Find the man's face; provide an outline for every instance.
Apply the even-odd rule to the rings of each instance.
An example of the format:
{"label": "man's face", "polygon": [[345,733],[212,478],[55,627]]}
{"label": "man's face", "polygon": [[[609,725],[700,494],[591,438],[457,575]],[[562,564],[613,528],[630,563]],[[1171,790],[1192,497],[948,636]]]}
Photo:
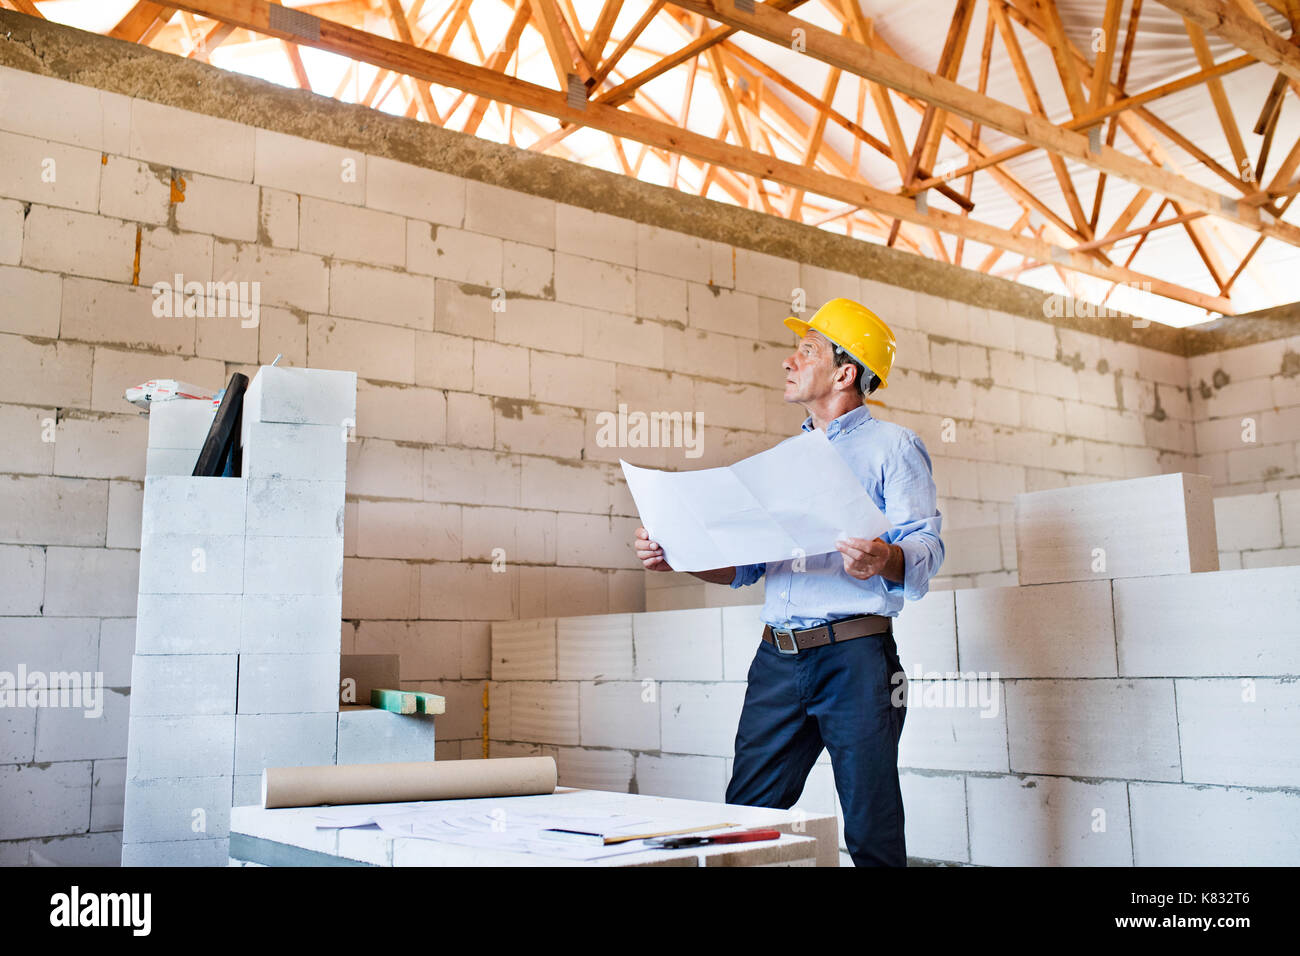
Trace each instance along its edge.
{"label": "man's face", "polygon": [[787,377],[783,398],[786,402],[803,404],[808,402],[821,400],[833,392],[836,378],[847,366],[837,367],[834,362],[833,346],[822,334],[810,329],[800,340],[792,354],[784,360],[783,367],[786,371]]}

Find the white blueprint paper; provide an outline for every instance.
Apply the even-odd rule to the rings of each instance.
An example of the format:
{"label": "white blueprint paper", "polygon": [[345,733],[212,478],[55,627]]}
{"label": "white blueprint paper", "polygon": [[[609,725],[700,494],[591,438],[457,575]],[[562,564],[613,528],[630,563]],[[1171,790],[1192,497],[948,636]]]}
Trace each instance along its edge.
{"label": "white blueprint paper", "polygon": [[675,571],[698,571],[737,565],[781,561],[835,551],[835,540],[846,537],[876,538],[892,527],[822,430],[812,430],[785,441],[768,450],[727,467],[685,472],[666,472],[634,466],[620,459],[628,486],[650,538],[663,548],[665,560]]}

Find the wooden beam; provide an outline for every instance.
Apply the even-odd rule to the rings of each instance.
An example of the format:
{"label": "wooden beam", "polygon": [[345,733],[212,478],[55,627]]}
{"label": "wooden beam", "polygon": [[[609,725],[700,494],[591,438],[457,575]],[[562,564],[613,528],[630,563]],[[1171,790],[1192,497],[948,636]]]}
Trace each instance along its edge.
{"label": "wooden beam", "polygon": [[[992,44],[996,28],[994,16],[990,7],[986,15],[985,31],[981,47],[981,54],[977,88],[980,93],[986,93],[991,62]],[[963,259],[965,238],[959,236],[954,254],[955,261],[959,266]],[[972,145],[978,148],[981,130],[978,124],[973,124],[971,132]],[[973,188],[974,173],[966,177],[964,195],[969,201]]]}
{"label": "wooden beam", "polygon": [[[973,0],[957,0],[940,57],[936,75],[951,80],[959,63],[974,7]],[[943,130],[943,119],[938,108],[934,103],[928,101],[909,159],[904,185],[909,185],[915,180],[919,167],[930,165],[923,160],[930,151],[932,129]],[[869,50],[865,43],[858,43],[860,49]],[[937,138],[934,146],[937,152]]]}
{"label": "wooden beam", "polygon": [[795,29],[804,30],[805,54],[895,89],[1061,156],[1072,159],[1231,221],[1293,245],[1300,246],[1300,227],[1279,221],[1265,222],[1254,207],[1238,206],[1231,198],[1109,147],[1092,154],[1087,136],[1055,127],[1050,121],[962,87],[902,61],[880,55],[849,38],[839,36],[805,20],[797,19],[763,4],[755,5],[752,12],[745,12],[723,0],[671,0],[676,5],[742,29],[784,47]]}
{"label": "wooden beam", "polygon": [[[1130,113],[1120,114],[1118,122],[1151,163],[1176,175],[1181,175],[1179,167],[1147,128],[1147,122],[1155,126],[1194,155],[1199,155],[1203,152],[1185,137],[1163,124],[1144,107]],[[1233,244],[1231,234],[1225,235],[1220,231],[1218,220],[1211,218],[1185,221],[1182,225],[1196,251],[1203,261],[1211,277],[1226,297],[1224,277],[1226,270],[1213,241],[1214,236],[1227,245]],[[1030,17],[1026,10],[1014,10],[1021,22],[1043,42],[1048,42],[1045,30]],[[1216,164],[1209,167],[1223,175],[1236,187],[1248,192],[1247,187]],[[1076,47],[1071,50],[1083,69],[1090,74],[1091,67],[1086,58]],[[1171,197],[1171,202],[1177,214],[1182,215],[1185,211],[1182,204]],[[1016,5],[1027,6],[1027,0],[1010,0],[1013,10]],[[1125,93],[1121,88],[1113,87],[1114,95],[1121,96]],[[1275,211],[1269,207],[1269,215],[1276,215]],[[1207,165],[1213,162],[1206,157]],[[1145,240],[1139,237],[1139,245]]]}
{"label": "wooden beam", "polygon": [[[821,147],[827,123],[827,113],[834,98],[842,72],[837,69],[830,69],[821,96],[822,107],[819,109],[806,143],[803,164],[810,167],[814,165]],[[786,213],[787,218],[799,217],[805,191],[796,189],[791,192],[791,197]]]}
{"label": "wooden beam", "polygon": [[134,5],[108,33],[109,37],[139,43],[158,18],[170,19],[176,10],[171,7],[165,7],[161,4],[141,0]]}
{"label": "wooden beam", "polygon": [[[386,0],[388,16],[401,40],[407,44],[416,45],[405,13],[399,0]],[[430,91],[426,84],[415,82],[415,89],[423,108],[428,121],[441,125],[441,119],[432,99]]]}
{"label": "wooden beam", "polygon": [[622,7],[623,0],[605,0],[599,16],[588,41],[585,53],[588,60],[594,62],[599,62]]}
{"label": "wooden beam", "polygon": [[296,46],[288,41],[281,41],[282,48],[289,62],[300,89],[312,91],[311,84],[300,55]]}
{"label": "wooden beam", "polygon": [[574,72],[574,64],[559,25],[559,14],[554,4],[554,0],[537,0],[532,5],[534,24],[543,38],[545,46],[552,61],[561,93],[567,91],[568,75]]}
{"label": "wooden beam", "polygon": [[[1250,170],[1249,159],[1236,121],[1221,80],[1216,77],[1209,80],[1206,85],[1222,129],[1234,159],[1238,176],[1245,177]],[[1200,68],[1204,70],[1212,66],[1214,61],[1204,33],[1194,21],[1184,18],[1185,28]]]}
{"label": "wooden beam", "polygon": [[[1118,75],[1115,85],[1115,89],[1125,89],[1135,41],[1142,4],[1142,0],[1132,0]],[[1105,172],[1099,172],[1094,197],[1094,204],[1090,222],[1095,232],[1099,222],[1101,208],[1107,177]],[[1093,82],[1094,91],[1100,84],[1101,92],[1099,101],[1094,103],[1094,107],[1104,106],[1108,95],[1109,83],[1108,70],[1106,75],[1098,77],[1098,71],[1094,69]],[[1116,116],[1111,116],[1107,128],[1105,141],[1107,146],[1113,148],[1118,127]]]}
{"label": "wooden beam", "polygon": [[1102,238],[1074,247],[1074,251],[1082,251],[1086,248],[1095,247],[1105,247],[1127,238],[1144,234],[1167,227],[1181,224],[1185,222],[1203,217],[1205,213],[1197,211],[1149,223],[1145,226],[1127,230],[1119,234],[1111,233]]}
{"label": "wooden beam", "polygon": [[212,52],[219,46],[237,29],[229,24],[217,22],[207,32],[200,37],[193,50],[187,55],[192,58],[209,63]]}
{"label": "wooden beam", "polygon": [[[1045,118],[1047,114],[1021,47],[1006,13],[1004,5],[997,0],[990,0],[992,12],[1027,103],[1034,115]],[[1092,238],[1091,228],[1062,156],[1050,151],[1047,155],[1054,174],[1077,230],[1088,239]]]}
{"label": "wooden beam", "polygon": [[663,122],[619,111],[599,103],[587,102],[582,109],[569,106],[565,94],[443,55],[324,20],[314,20],[309,36],[289,31],[282,24],[272,28],[267,0],[186,0],[178,5],[191,11],[281,39],[289,39],[348,58],[357,59],[422,80],[473,92],[525,109],[574,122],[660,148],[679,151],[688,156],[845,202],[869,207],[883,215],[968,238],[1112,281],[1148,283],[1153,292],[1209,310],[1229,313],[1233,307],[1225,297],[1208,295],[1161,279],[1113,266],[1034,238],[1014,235],[1007,230],[934,208],[921,211],[914,202],[867,185],[740,148]]}
{"label": "wooden beam", "polygon": [[[517,0],[513,15],[502,42],[484,64],[489,69],[503,73],[516,50],[521,35],[530,18],[529,0]],[[471,134],[476,133],[488,106],[489,100],[483,97],[476,97],[462,131]]]}
{"label": "wooden beam", "polygon": [[[706,32],[679,49],[597,97],[600,102],[617,106],[631,99],[637,89],[681,63],[689,61],[737,32],[736,28],[720,27]],[[630,46],[631,42],[643,29],[655,12],[664,6],[664,0],[655,0],[637,25],[624,41]],[[801,5],[807,0],[772,0],[772,5],[778,9],[791,10]],[[610,67],[621,53],[622,43],[619,50],[610,59]],[[605,69],[600,75],[602,79],[609,70]]]}
{"label": "wooden beam", "polygon": [[[1005,254],[1005,249],[994,247],[977,267],[979,272],[988,273],[1001,256]],[[1020,234],[1029,221],[1029,212],[1023,212],[1011,229],[1014,235]]]}
{"label": "wooden beam", "polygon": [[1237,4],[1221,0],[1158,0],[1165,6],[1194,22],[1203,29],[1221,36],[1239,48],[1294,80],[1300,80],[1300,50],[1269,28],[1250,18]]}
{"label": "wooden beam", "polygon": [[[1250,248],[1243,257],[1241,262],[1231,276],[1227,279],[1226,286],[1229,291],[1241,273],[1245,270],[1264,241],[1263,236],[1257,238]],[[1280,210],[1284,213],[1295,199],[1295,194],[1289,195]]]}
{"label": "wooden beam", "polygon": [[652,0],[641,16],[616,47],[613,53],[600,64],[593,77],[591,90],[598,89],[617,63],[663,7],[665,0]]}
{"label": "wooden beam", "polygon": [[1077,117],[1087,111],[1088,105],[1075,63],[1069,54],[1067,37],[1055,0],[1033,0],[1039,11],[1041,21],[1045,23],[1050,42],[1049,48],[1073,115]]}
{"label": "wooden beam", "polygon": [[[1212,76],[1221,76],[1253,65],[1257,62],[1251,56],[1242,56],[1217,65],[1208,71],[1202,71],[1150,88],[1139,93],[1118,98],[1102,108],[1061,124],[1059,128],[1066,130],[1080,130],[1088,128],[1107,118],[1113,120],[1118,114],[1128,110],[1138,110],[1149,102],[1201,84]],[[1027,143],[993,153],[956,171],[948,178],[957,178],[1032,152],[1036,147]],[[909,193],[936,185],[940,180],[932,178],[916,184]],[[1113,145],[1113,131],[1108,136],[1108,145]],[[1143,114],[1148,120],[1150,114]]]}
{"label": "wooden beam", "polygon": [[1100,36],[1102,47],[1097,53],[1088,107],[1090,111],[1098,110],[1106,105],[1109,80],[1123,4],[1123,0],[1106,0],[1106,7],[1103,17],[1102,32]]}

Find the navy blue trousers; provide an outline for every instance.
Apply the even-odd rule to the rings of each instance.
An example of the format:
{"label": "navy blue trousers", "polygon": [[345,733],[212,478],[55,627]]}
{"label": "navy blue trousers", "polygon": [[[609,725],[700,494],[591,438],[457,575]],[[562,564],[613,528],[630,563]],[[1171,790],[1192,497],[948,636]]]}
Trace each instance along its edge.
{"label": "navy blue trousers", "polygon": [[787,655],[761,640],[748,673],[748,685],[736,736],[733,772],[726,793],[726,803],[788,809],[798,800],[811,769],[825,747],[829,752],[844,819],[845,845],[856,866],[905,866],[904,811],[897,767],[898,744],[906,714],[906,680],[891,633],[861,637]]}

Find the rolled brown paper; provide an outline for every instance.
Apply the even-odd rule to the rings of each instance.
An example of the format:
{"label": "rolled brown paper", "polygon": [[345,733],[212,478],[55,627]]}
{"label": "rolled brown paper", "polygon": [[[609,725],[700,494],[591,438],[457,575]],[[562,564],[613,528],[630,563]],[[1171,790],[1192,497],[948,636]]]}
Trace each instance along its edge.
{"label": "rolled brown paper", "polygon": [[515,796],[553,793],[557,784],[557,771],[554,757],[547,756],[396,763],[267,768],[263,774],[263,808],[279,808]]}

